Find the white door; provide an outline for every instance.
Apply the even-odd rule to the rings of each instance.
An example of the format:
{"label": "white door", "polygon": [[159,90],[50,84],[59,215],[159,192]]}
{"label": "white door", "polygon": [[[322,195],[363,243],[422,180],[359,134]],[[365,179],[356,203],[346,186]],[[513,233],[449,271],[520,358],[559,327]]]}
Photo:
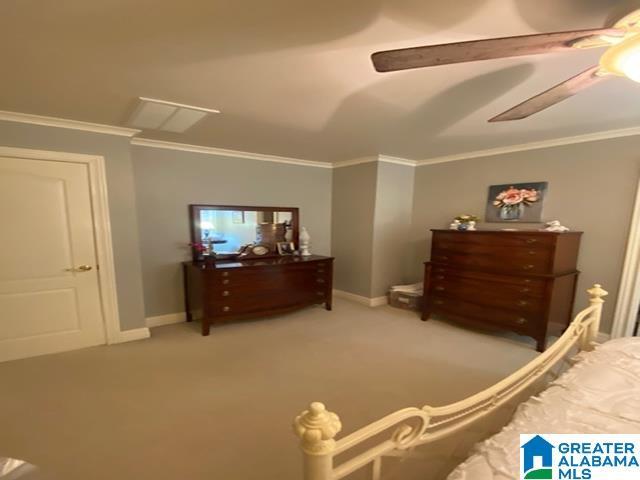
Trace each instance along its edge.
{"label": "white door", "polygon": [[105,343],[105,338],[98,280],[88,170],[85,164],[0,157],[0,361],[68,350]]}

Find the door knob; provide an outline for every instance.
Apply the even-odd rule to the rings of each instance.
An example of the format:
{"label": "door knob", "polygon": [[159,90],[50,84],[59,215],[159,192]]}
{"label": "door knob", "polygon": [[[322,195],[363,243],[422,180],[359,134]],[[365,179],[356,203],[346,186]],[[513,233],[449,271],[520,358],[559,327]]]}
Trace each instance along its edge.
{"label": "door knob", "polygon": [[80,266],[73,268],[69,268],[65,269],[65,271],[74,272],[86,272],[92,270],[92,266],[88,265],[80,265]]}

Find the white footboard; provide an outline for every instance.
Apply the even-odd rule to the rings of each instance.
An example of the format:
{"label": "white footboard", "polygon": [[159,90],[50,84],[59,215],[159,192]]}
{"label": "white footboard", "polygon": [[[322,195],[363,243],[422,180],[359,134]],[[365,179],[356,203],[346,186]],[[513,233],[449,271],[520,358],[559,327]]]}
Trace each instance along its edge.
{"label": "white footboard", "polygon": [[[472,423],[484,417],[533,385],[569,354],[574,347],[583,350],[591,350],[595,344],[599,329],[603,299],[608,293],[597,284],[588,290],[590,305],[576,316],[563,335],[543,353],[508,377],[483,391],[456,403],[440,407],[407,408],[393,413],[336,441],[335,436],[341,431],[341,423],[337,414],[327,411],[323,403],[315,402],[294,420],[294,431],[299,436],[304,459],[304,480],[339,480],[367,465],[372,464],[372,480],[379,480],[382,475],[382,458],[386,456],[401,456],[410,448],[436,441],[465,429]],[[392,428],[389,438],[337,465],[333,458]]]}

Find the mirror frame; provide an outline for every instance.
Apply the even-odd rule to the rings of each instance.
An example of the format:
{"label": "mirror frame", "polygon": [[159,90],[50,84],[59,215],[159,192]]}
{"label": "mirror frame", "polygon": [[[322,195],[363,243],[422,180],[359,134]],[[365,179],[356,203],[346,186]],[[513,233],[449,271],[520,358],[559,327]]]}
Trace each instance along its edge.
{"label": "mirror frame", "polygon": [[[229,211],[245,211],[268,212],[290,212],[292,219],[292,241],[294,242],[296,249],[299,247],[299,209],[296,207],[278,207],[256,206],[221,205],[199,204],[189,204],[189,215],[191,239],[191,243],[200,242],[201,234],[201,230],[199,226],[200,212],[203,210],[209,210],[211,209]],[[197,260],[196,253],[192,251],[193,261]],[[269,257],[280,256],[279,255],[269,255]]]}

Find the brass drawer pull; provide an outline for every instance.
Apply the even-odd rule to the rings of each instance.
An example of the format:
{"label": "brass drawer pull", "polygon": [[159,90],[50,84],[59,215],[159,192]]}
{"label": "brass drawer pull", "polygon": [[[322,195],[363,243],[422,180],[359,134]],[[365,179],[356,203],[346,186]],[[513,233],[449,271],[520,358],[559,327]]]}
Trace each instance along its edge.
{"label": "brass drawer pull", "polygon": [[538,252],[535,250],[529,250],[528,253],[530,255],[536,255]]}
{"label": "brass drawer pull", "polygon": [[529,238],[525,240],[527,244],[532,244],[537,242],[538,240],[534,238]]}
{"label": "brass drawer pull", "polygon": [[436,300],[435,299],[434,304],[439,305],[443,305],[444,303],[444,301],[442,300]]}
{"label": "brass drawer pull", "polygon": [[326,271],[322,268],[320,268],[316,271],[319,273],[323,273]]}
{"label": "brass drawer pull", "polygon": [[528,293],[532,290],[529,288],[525,288],[527,287],[520,289],[520,293]]}
{"label": "brass drawer pull", "polygon": [[525,279],[524,278],[523,283],[531,283],[531,279]]}
{"label": "brass drawer pull", "polygon": [[230,295],[230,292],[226,290],[222,292],[222,296],[225,296],[226,297]]}
{"label": "brass drawer pull", "polygon": [[317,283],[325,283],[325,280],[322,278],[317,278]]}
{"label": "brass drawer pull", "polygon": [[318,296],[324,296],[325,294],[325,293],[321,291],[317,291],[316,294]]}
{"label": "brass drawer pull", "polygon": [[221,282],[226,285],[229,284],[229,280],[227,279],[225,279]]}
{"label": "brass drawer pull", "polygon": [[450,259],[449,258],[448,256],[439,256],[439,259],[444,260],[442,261],[446,261]]}
{"label": "brass drawer pull", "polygon": [[230,311],[230,307],[229,306],[225,306],[221,309],[225,312],[229,312]]}
{"label": "brass drawer pull", "polygon": [[516,323],[520,325],[527,323],[527,319],[522,317],[521,317],[517,319],[516,318]]}
{"label": "brass drawer pull", "polygon": [[229,276],[229,272],[225,272],[227,271],[223,272],[222,271],[222,275],[223,277],[227,277]]}
{"label": "brass drawer pull", "polygon": [[528,264],[523,266],[523,268],[526,270],[530,270],[534,268],[535,266],[532,264]]}
{"label": "brass drawer pull", "polygon": [[529,302],[524,300],[519,300],[517,303],[518,306],[525,306],[529,305]]}
{"label": "brass drawer pull", "polygon": [[438,280],[442,280],[446,278],[445,277],[441,275],[440,275],[436,276],[437,281]]}
{"label": "brass drawer pull", "polygon": [[444,291],[445,289],[445,287],[441,286],[436,286],[434,289],[437,291]]}

